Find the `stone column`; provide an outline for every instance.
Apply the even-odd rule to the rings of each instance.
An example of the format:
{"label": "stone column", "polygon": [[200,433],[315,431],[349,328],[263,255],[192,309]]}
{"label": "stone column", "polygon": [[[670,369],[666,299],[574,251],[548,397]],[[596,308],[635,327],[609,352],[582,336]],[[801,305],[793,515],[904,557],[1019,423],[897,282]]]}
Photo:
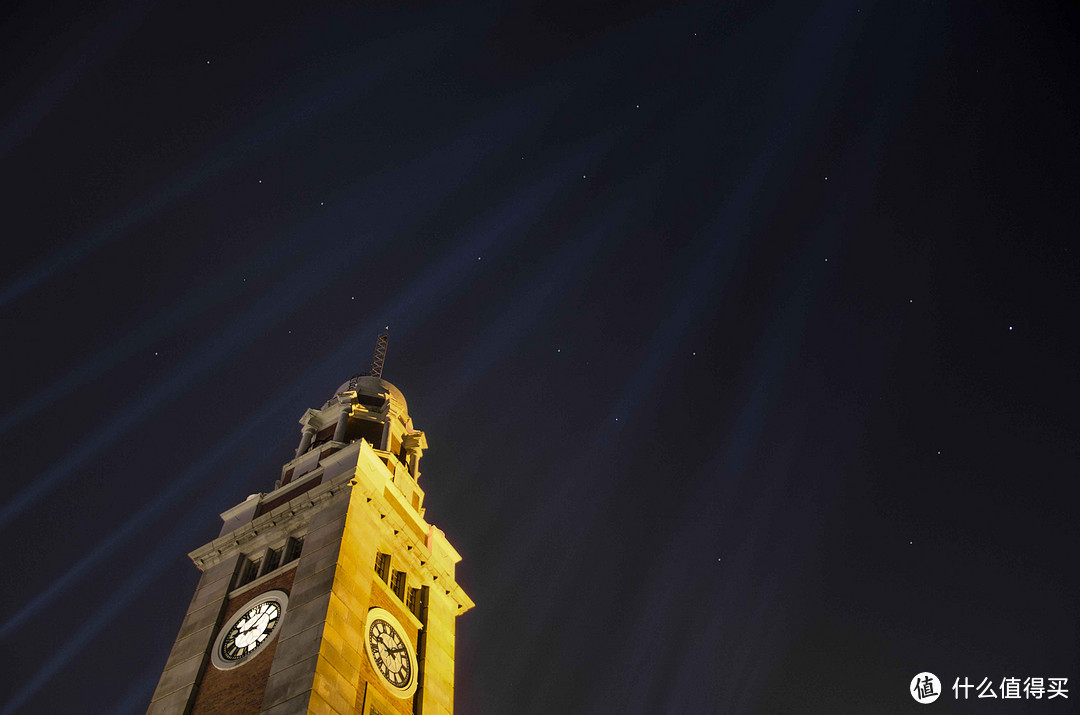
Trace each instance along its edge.
{"label": "stone column", "polygon": [[408,459],[408,466],[410,473],[414,478],[418,478],[419,474],[419,462],[422,456],[423,450],[426,445],[426,441],[423,436],[422,432],[417,431],[405,435],[403,442]]}
{"label": "stone column", "polygon": [[297,458],[308,450],[317,431],[315,427],[310,424],[303,426],[302,435],[302,439],[296,453]]}
{"label": "stone column", "polygon": [[350,405],[343,408],[338,420],[333,438],[333,441],[338,442],[344,442],[348,421],[351,412]]}

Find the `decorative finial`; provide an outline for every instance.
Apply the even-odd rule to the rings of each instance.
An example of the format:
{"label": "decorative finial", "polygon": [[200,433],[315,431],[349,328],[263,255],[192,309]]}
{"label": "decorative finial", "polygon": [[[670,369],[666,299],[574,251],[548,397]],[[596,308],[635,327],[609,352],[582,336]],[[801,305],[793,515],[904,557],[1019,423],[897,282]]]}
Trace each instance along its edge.
{"label": "decorative finial", "polygon": [[371,377],[381,378],[386,356],[389,337],[388,331],[389,329],[387,325],[384,333],[378,336],[375,349],[372,365],[369,373]]}

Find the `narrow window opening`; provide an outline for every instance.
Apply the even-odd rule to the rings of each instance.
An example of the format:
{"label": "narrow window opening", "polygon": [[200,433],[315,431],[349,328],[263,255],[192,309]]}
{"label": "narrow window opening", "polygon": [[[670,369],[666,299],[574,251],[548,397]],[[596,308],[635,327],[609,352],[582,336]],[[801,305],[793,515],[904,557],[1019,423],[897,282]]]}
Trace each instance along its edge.
{"label": "narrow window opening", "polygon": [[418,597],[419,589],[409,587],[406,602],[406,607],[410,612],[419,617],[418,608]]}
{"label": "narrow window opening", "polygon": [[403,600],[405,599],[406,575],[404,571],[394,571],[391,583],[391,589],[399,599]]}
{"label": "narrow window opening", "polygon": [[281,559],[283,551],[283,547],[276,549],[272,549],[268,551],[264,560],[264,566],[262,572],[263,575],[267,574],[278,568],[281,563]]}
{"label": "narrow window opening", "polygon": [[363,438],[376,449],[382,449],[382,441],[385,425],[381,422],[364,419],[358,419],[356,420],[350,420],[346,435],[346,441],[351,442]]}
{"label": "narrow window opening", "polygon": [[285,547],[285,554],[284,563],[289,563],[297,559],[301,555],[304,539],[303,537],[291,537]]}
{"label": "narrow window opening", "polygon": [[246,559],[242,567],[235,587],[241,587],[253,581],[257,576],[259,571],[260,561],[258,560]]}
{"label": "narrow window opening", "polygon": [[389,581],[390,554],[381,553],[377,553],[375,565],[375,571],[385,582]]}
{"label": "narrow window opening", "polygon": [[361,405],[377,410],[381,410],[385,403],[385,399],[383,397],[366,395],[357,393],[356,400]]}

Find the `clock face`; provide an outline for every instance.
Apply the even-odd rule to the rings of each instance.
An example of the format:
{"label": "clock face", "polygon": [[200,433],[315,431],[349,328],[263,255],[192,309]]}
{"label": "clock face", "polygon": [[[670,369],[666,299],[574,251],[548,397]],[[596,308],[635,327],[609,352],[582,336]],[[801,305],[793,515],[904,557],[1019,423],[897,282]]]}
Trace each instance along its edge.
{"label": "clock face", "polygon": [[395,687],[404,688],[408,686],[412,678],[412,669],[407,648],[401,636],[390,623],[380,618],[375,618],[371,623],[368,630],[369,645],[378,671]]}
{"label": "clock face", "polygon": [[374,668],[379,674],[392,694],[400,698],[408,698],[415,692],[417,685],[416,671],[418,666],[415,652],[407,632],[398,620],[389,612],[381,608],[371,608],[368,613],[366,625],[365,649]]}
{"label": "clock face", "polygon": [[244,614],[228,631],[221,648],[221,655],[225,660],[237,661],[252,652],[269,637],[278,624],[281,614],[280,604],[272,600],[268,600],[250,608]]}
{"label": "clock face", "polygon": [[231,617],[219,635],[212,654],[212,660],[219,669],[229,669],[240,665],[253,657],[267,645],[276,634],[287,604],[287,595],[280,591],[271,591],[262,594],[248,602]]}

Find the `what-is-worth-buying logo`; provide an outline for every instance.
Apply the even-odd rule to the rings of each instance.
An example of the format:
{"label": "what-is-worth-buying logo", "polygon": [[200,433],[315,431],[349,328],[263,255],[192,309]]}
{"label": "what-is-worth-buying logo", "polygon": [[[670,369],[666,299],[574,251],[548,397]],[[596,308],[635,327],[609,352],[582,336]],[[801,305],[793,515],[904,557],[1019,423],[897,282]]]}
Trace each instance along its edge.
{"label": "what-is-worth-buying logo", "polygon": [[[1052,700],[1058,698],[1068,699],[1068,677],[1054,677],[1032,676],[1022,678],[1018,677],[1003,677],[998,682],[984,676],[976,686],[968,676],[957,676],[951,688],[955,700],[982,699]],[[909,686],[909,692],[916,701],[922,704],[934,703],[942,694],[942,686],[937,676],[929,672],[921,672],[912,679]]]}

